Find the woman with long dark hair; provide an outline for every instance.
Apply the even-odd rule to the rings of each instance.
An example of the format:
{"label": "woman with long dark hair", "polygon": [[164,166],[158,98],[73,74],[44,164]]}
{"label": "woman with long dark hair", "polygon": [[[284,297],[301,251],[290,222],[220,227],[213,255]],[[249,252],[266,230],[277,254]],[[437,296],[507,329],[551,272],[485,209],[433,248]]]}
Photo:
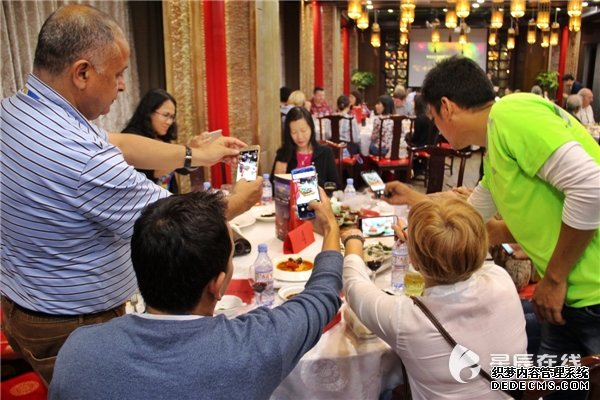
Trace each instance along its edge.
{"label": "woman with long dark hair", "polygon": [[[373,123],[373,128],[371,136],[371,143],[369,149],[370,154],[377,156],[380,154],[379,143],[379,136],[380,130],[383,137],[381,144],[381,154],[385,157],[387,153],[391,150],[391,146],[393,137],[393,123],[392,119],[382,120],[376,117]],[[383,95],[379,97],[375,107],[375,112],[378,117],[387,117],[394,114],[395,109],[392,97],[388,95]],[[383,122],[383,126],[381,127],[382,122]]]}
{"label": "woman with long dark hair", "polygon": [[[133,115],[122,132],[137,134],[143,136],[169,143],[177,139],[176,109],[177,105],[175,98],[163,89],[152,89],[144,95],[137,107]],[[178,189],[174,171],[149,170],[138,170],[138,171],[144,174],[149,179],[174,193],[178,193]],[[189,174],[188,169],[182,168],[175,171],[182,174]]]}
{"label": "woman with long dark hair", "polygon": [[284,141],[281,147],[277,151],[271,175],[285,173],[289,173],[296,168],[314,165],[317,171],[319,184],[322,188],[325,182],[335,182],[340,188],[340,179],[337,170],[333,153],[327,146],[318,144],[316,137],[314,123],[311,115],[309,111],[302,107],[294,107],[287,114],[284,125]]}

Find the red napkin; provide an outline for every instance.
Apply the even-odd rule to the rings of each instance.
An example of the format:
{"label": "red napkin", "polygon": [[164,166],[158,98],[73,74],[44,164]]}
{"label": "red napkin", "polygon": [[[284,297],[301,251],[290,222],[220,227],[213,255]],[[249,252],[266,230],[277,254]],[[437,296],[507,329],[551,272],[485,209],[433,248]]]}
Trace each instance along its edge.
{"label": "red napkin", "polygon": [[305,248],[315,241],[312,222],[306,221],[304,223],[292,230],[288,231],[286,236],[284,242],[283,250],[284,254],[297,254]]}
{"label": "red napkin", "polygon": [[519,292],[519,297],[522,299],[527,300],[531,300],[534,291],[537,283],[528,284],[525,288],[520,291]]}
{"label": "red napkin", "polygon": [[230,283],[227,289],[225,294],[232,295],[236,296],[242,299],[243,302],[250,303],[253,301],[254,293],[252,288],[249,283],[248,279],[233,279]]}

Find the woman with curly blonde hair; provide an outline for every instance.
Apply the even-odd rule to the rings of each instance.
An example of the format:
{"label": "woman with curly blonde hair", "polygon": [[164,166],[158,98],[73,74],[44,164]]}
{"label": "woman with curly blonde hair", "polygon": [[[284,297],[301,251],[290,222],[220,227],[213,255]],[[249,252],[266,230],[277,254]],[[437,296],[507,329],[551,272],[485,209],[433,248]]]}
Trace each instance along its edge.
{"label": "woman with curly blonde hair", "polygon": [[[513,355],[526,353],[527,342],[522,307],[514,284],[506,271],[493,263],[485,263],[488,241],[486,229],[480,214],[462,199],[455,197],[441,197],[435,201],[427,199],[414,205],[409,212],[407,234],[400,238],[408,241],[408,254],[413,265],[425,278],[425,290],[420,299],[456,341],[476,354],[481,368],[489,373],[492,354],[506,355],[512,364]],[[369,278],[369,272],[362,257],[363,245],[359,231],[348,231],[342,237],[346,249],[343,274],[346,301],[365,325],[393,348],[405,364],[412,393],[413,399],[495,399],[506,398],[505,393],[491,391],[489,382],[477,374],[471,365],[458,372],[459,382],[449,367],[452,347],[424,313],[409,297],[404,295],[390,296],[374,285]]]}

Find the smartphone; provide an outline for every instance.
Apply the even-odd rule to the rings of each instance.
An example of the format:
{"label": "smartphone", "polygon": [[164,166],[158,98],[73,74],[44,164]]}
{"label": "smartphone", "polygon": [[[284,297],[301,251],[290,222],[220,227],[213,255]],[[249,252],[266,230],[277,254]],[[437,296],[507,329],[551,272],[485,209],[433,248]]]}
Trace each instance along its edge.
{"label": "smartphone", "polygon": [[514,252],[513,248],[507,243],[503,243],[502,246],[505,251],[508,255],[512,255]]}
{"label": "smartphone", "polygon": [[238,160],[236,181],[243,179],[248,181],[252,181],[256,180],[258,172],[259,155],[260,151],[260,146],[256,145],[257,146],[250,146],[240,150]]}
{"label": "smartphone", "polygon": [[367,184],[376,196],[378,198],[382,196],[385,188],[385,184],[382,179],[376,171],[372,170],[370,171],[365,171],[361,172],[361,175],[366,184]]}
{"label": "smartphone", "polygon": [[302,220],[315,218],[315,212],[308,209],[308,202],[315,200],[320,200],[319,190],[316,170],[314,166],[308,166],[300,168],[291,171],[292,179],[296,188],[296,205],[298,218]]}
{"label": "smartphone", "polygon": [[396,224],[398,218],[394,215],[389,216],[366,217],[359,220],[359,224],[361,228],[362,232],[365,237],[381,237],[394,236],[394,231],[392,226]]}

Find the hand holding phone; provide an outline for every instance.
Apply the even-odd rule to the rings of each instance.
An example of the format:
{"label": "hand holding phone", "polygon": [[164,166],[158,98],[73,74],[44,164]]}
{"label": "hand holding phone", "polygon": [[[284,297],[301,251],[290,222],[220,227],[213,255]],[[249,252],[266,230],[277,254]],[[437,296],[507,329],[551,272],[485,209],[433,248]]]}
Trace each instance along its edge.
{"label": "hand holding phone", "polygon": [[307,167],[298,168],[291,171],[292,179],[296,188],[296,205],[298,218],[302,220],[315,218],[315,211],[308,209],[308,202],[315,200],[320,201],[319,189],[316,170],[314,166],[309,166]]}
{"label": "hand holding phone", "polygon": [[236,181],[239,181],[240,179],[244,179],[248,181],[252,181],[256,180],[258,172],[258,166],[260,150],[260,146],[256,145],[257,146],[250,146],[240,150],[238,158],[237,172]]}
{"label": "hand holding phone", "polygon": [[369,171],[365,171],[361,172],[361,176],[365,182],[370,188],[378,199],[380,197],[383,195],[385,188],[385,184],[382,179],[376,171],[373,170]]}

